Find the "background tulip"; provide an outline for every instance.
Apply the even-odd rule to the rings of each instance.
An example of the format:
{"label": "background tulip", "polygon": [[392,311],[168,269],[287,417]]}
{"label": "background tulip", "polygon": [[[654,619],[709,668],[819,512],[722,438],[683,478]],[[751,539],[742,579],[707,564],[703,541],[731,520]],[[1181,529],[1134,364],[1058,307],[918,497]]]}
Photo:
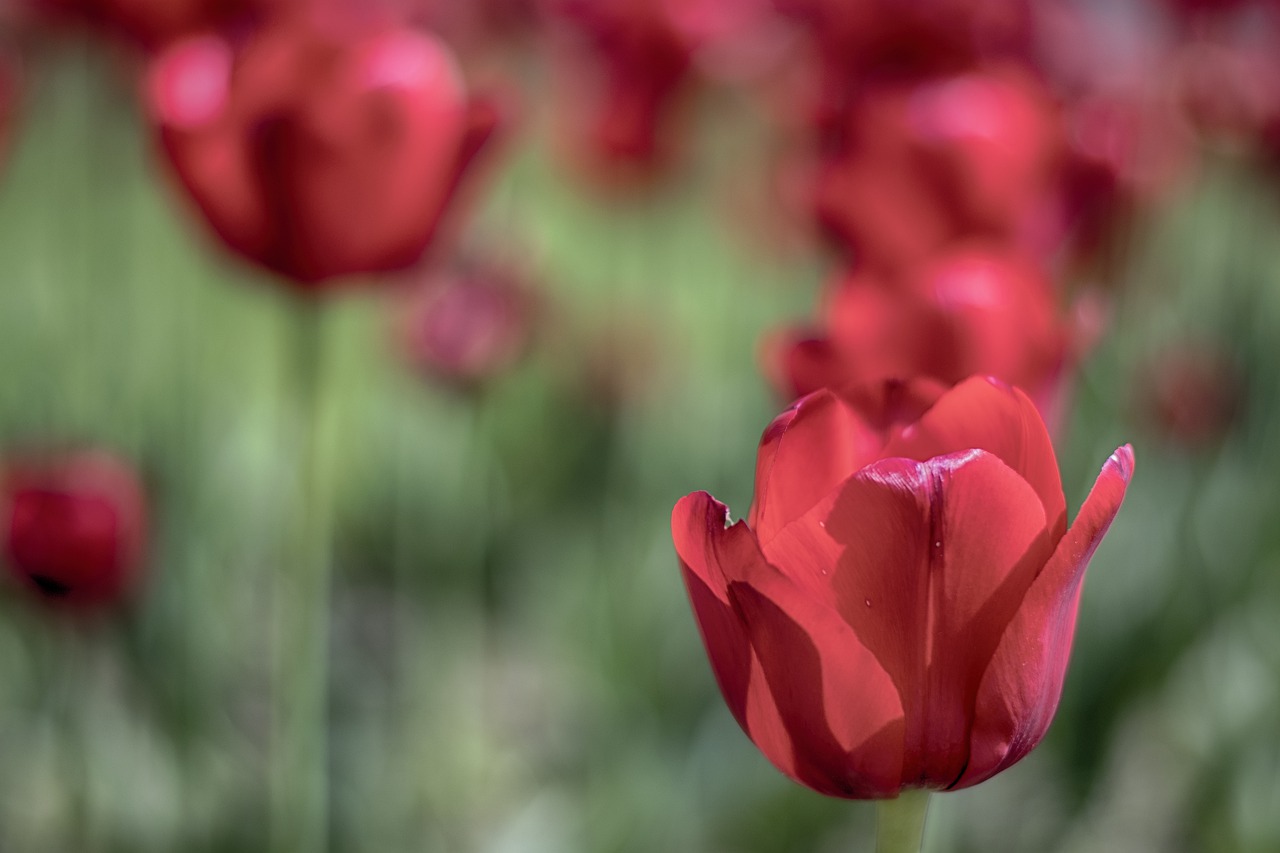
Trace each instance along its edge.
{"label": "background tulip", "polygon": [[0,520],[3,524],[5,562],[11,574],[48,602],[71,605],[103,605],[124,596],[137,579],[146,542],[147,515],[144,491],[132,467],[120,458],[101,450],[86,450],[73,453],[13,458],[0,466]]}
{"label": "background tulip", "polygon": [[[1129,446],[1112,455],[1070,529],[1053,449],[1033,404],[1020,391],[977,377],[942,395],[917,418],[910,417],[926,397],[902,408],[900,397],[920,392],[890,388],[866,417],[856,404],[826,391],[804,398],[766,429],[759,453],[755,496],[748,521],[729,525],[727,508],[703,491],[684,498],[673,512],[673,532],[690,597],[719,685],[735,717],[766,756],[788,776],[826,794],[857,798],[894,798],[903,788],[956,789],[979,783],[1020,760],[1044,737],[1061,694],[1085,567],[1121,504],[1134,464]],[[884,416],[891,403],[905,419]]]}
{"label": "background tulip", "polygon": [[430,243],[470,161],[493,128],[489,103],[479,105],[486,121],[473,123],[463,83],[448,48],[426,33],[386,27],[335,31],[333,25],[294,15],[260,31],[242,48],[213,36],[178,44],[156,60],[148,81],[149,106],[174,171],[211,226],[230,247],[308,291],[340,277],[399,269],[414,263]]}
{"label": "background tulip", "polygon": [[425,275],[405,304],[396,306],[402,353],[411,366],[428,377],[462,388],[471,388],[508,370],[526,351],[533,335],[536,311],[532,292],[515,271],[496,264],[466,263]]}
{"label": "background tulip", "polygon": [[1035,263],[1016,253],[993,246],[974,245],[956,249],[898,278],[861,274],[844,275],[830,285],[820,325],[814,332],[783,332],[766,340],[763,353],[766,368],[783,396],[792,399],[825,387],[834,388],[878,380],[929,377],[952,385],[973,374],[989,374],[1028,390],[1047,415],[1056,401],[1066,367],[1073,357],[1072,332],[1057,303],[1058,297]]}

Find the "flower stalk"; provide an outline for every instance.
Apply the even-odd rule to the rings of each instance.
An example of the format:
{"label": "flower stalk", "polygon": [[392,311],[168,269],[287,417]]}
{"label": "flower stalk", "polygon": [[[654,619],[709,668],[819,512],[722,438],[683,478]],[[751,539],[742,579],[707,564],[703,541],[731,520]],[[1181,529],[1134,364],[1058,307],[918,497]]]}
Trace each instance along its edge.
{"label": "flower stalk", "polygon": [[918,853],[921,849],[927,809],[931,792],[924,789],[904,789],[896,799],[877,800],[877,836],[876,853]]}
{"label": "flower stalk", "polygon": [[273,684],[269,766],[269,850],[273,853],[310,853],[327,849],[328,803],[327,695],[330,592],[330,499],[325,467],[325,410],[323,392],[323,304],[305,303],[290,306],[293,325],[291,395],[294,410],[286,415],[287,435],[296,453],[290,516],[287,520],[285,552],[274,574],[272,658]]}

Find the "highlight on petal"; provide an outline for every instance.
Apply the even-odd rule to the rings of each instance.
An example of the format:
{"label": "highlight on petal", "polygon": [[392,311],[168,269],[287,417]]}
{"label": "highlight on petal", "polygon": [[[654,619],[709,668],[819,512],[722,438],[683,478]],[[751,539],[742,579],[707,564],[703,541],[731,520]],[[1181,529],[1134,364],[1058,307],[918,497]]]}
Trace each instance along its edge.
{"label": "highlight on petal", "polygon": [[148,102],[160,122],[181,129],[192,129],[211,122],[223,113],[228,100],[228,90],[233,62],[230,48],[222,39],[208,36],[189,40],[176,47],[157,61],[146,80]]}
{"label": "highlight on petal", "polygon": [[891,439],[883,452],[884,456],[899,456],[919,460],[972,448],[979,448],[993,454],[1024,478],[1039,496],[1054,540],[1060,537],[1066,526],[1066,505],[1052,441],[1036,406],[1022,391],[990,377],[971,377],[946,393],[916,422]]}
{"label": "highlight on petal", "polygon": [[1121,506],[1135,466],[1132,448],[1125,444],[1108,459],[1075,520],[1030,589],[999,644],[984,677],[976,699],[975,718],[970,747],[971,760],[964,776],[953,786],[959,788],[976,784],[1019,761],[1043,738],[1059,703],[1073,639],[1080,593],[1087,565]]}

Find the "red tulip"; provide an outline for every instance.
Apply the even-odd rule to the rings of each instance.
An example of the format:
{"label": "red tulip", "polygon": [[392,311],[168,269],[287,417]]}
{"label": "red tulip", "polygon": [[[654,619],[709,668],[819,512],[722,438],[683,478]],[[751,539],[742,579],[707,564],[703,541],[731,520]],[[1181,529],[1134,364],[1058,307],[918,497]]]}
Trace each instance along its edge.
{"label": "red tulip", "polygon": [[1034,406],[1021,392],[988,379],[973,378],[930,402],[917,388],[896,385],[854,401],[826,391],[803,398],[764,433],[757,464],[756,493],[747,521],[728,524],[728,509],[704,491],[682,498],[673,514],[673,535],[692,605],[719,687],[736,720],[771,762],[791,778],[825,794],[851,798],[892,798],[905,788],[958,789],[976,784],[1015,764],[1043,738],[1061,695],[1085,567],[1120,507],[1134,464],[1128,445],[1112,454],[1070,529],[1055,454]]}
{"label": "red tulip", "polygon": [[0,470],[0,517],[3,521],[4,552],[10,573],[48,601],[74,605],[99,605],[115,600],[125,594],[138,578],[146,536],[146,511],[144,491],[130,464],[104,451],[90,450],[65,455],[17,460]]}
{"label": "red tulip", "polygon": [[547,4],[563,37],[564,48],[556,53],[565,58],[562,80],[566,141],[576,162],[602,178],[627,179],[652,176],[672,159],[671,123],[691,68],[693,45],[674,24],[658,0],[553,0]]}
{"label": "red tulip", "polygon": [[837,280],[827,300],[822,327],[816,333],[785,331],[766,342],[763,354],[766,370],[783,396],[791,400],[824,387],[836,388],[873,381],[927,376],[950,386],[973,374],[989,374],[1029,390],[1045,412],[1054,401],[1063,371],[1072,353],[1070,331],[1057,306],[1057,295],[1036,264],[1006,250],[978,245],[957,248],[897,280],[856,273]]}
{"label": "red tulip", "polygon": [[689,91],[697,60],[714,75],[730,77],[743,73],[739,65],[751,65],[751,51],[762,48],[771,14],[762,0],[545,0],[562,41],[562,95],[566,142],[578,166],[585,166],[593,175],[611,181],[651,178],[675,158],[678,145],[677,123],[682,102]]}
{"label": "red tulip", "polygon": [[45,14],[71,16],[149,49],[158,48],[176,39],[227,26],[255,13],[266,11],[270,4],[282,5],[283,0],[29,0]]}
{"label": "red tulip", "polygon": [[798,21],[809,34],[817,67],[816,102],[812,107],[812,121],[819,131],[841,133],[839,127],[848,117],[848,111],[866,85],[886,81],[908,81],[967,72],[987,61],[1026,56],[1030,51],[1031,23],[1026,0],[819,0],[771,0],[779,12]]}
{"label": "red tulip", "polygon": [[399,317],[402,348],[408,362],[423,374],[463,388],[473,387],[513,366],[527,350],[533,332],[534,306],[531,292],[514,272],[494,266],[475,266],[435,273],[414,295]]}
{"label": "red tulip", "polygon": [[260,31],[241,50],[214,36],[178,44],[157,60],[149,76],[149,101],[162,141],[176,173],[214,230],[235,250],[309,290],[339,277],[401,269],[417,261],[431,240],[467,166],[494,126],[491,108],[471,111],[453,57],[439,41],[424,33],[389,26],[355,33],[294,16]]}
{"label": "red tulip", "polygon": [[1059,115],[1043,85],[1021,72],[990,70],[905,85],[886,85],[867,92],[849,112],[843,149],[824,158],[816,174],[814,204],[819,223],[862,264],[886,270],[917,262],[958,238],[986,235],[1016,239],[1033,246],[1043,219],[1056,202],[1063,135]]}

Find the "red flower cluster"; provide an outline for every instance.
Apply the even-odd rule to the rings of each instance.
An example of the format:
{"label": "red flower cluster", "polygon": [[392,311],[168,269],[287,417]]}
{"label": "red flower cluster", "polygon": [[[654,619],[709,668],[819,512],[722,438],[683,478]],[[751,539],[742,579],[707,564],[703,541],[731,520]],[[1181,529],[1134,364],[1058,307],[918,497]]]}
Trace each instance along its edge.
{"label": "red flower cluster", "polygon": [[147,519],[145,493],[131,465],[105,451],[88,450],[74,453],[14,459],[0,468],[0,520],[5,560],[10,573],[47,601],[80,606],[102,605],[125,595],[139,575],[146,539]]}
{"label": "red flower cluster", "polygon": [[721,691],[736,719],[764,754],[788,776],[825,794],[852,798],[894,798],[903,788],[958,789],[979,783],[1022,759],[1044,736],[1061,694],[1085,566],[1118,510],[1134,467],[1129,447],[1115,451],[1070,528],[1053,448],[1033,404],[1017,390],[977,377],[940,396],[936,385],[890,383],[843,396],[825,390],[801,399],[766,430],[758,454],[755,497],[747,521],[728,525],[728,509],[704,491],[683,498],[673,511],[673,533],[692,605]]}
{"label": "red flower cluster", "polygon": [[432,239],[468,165],[493,129],[496,118],[490,103],[470,103],[449,49],[428,34],[383,24],[357,35],[304,16],[292,16],[260,29],[243,46],[213,35],[179,43],[157,59],[147,82],[151,112],[174,170],[214,230],[234,249],[308,291],[329,285],[335,278],[404,268],[418,260]]}

